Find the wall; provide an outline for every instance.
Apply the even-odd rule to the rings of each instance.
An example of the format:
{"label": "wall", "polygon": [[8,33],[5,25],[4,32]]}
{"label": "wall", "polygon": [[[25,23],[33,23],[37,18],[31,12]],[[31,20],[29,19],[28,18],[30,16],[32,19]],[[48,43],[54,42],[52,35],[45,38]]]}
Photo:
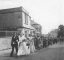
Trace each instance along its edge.
{"label": "wall", "polygon": [[12,12],[14,13],[10,13],[0,14],[0,27],[21,27],[22,25],[22,13],[20,12]]}
{"label": "wall", "polygon": [[31,25],[35,28],[36,32],[37,33],[42,34],[42,27],[41,26],[37,24],[35,24]]}
{"label": "wall", "polygon": [[0,50],[11,48],[11,37],[6,37],[8,38],[0,38]]}
{"label": "wall", "polygon": [[31,27],[29,15],[28,18],[28,24],[25,24],[25,14],[26,13],[22,12],[22,16],[23,26],[24,27],[32,29],[33,29],[35,28]]}

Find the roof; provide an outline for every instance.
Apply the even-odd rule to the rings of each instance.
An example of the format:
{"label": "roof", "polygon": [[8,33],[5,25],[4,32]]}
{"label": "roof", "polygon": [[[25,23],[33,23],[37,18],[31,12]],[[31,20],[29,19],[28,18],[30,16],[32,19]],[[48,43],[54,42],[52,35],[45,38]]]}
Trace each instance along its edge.
{"label": "roof", "polygon": [[0,14],[10,13],[17,12],[21,12],[22,11],[28,14],[30,13],[27,11],[22,7],[14,7],[16,8],[12,8],[4,9],[0,10]]}
{"label": "roof", "polygon": [[31,23],[31,25],[36,25],[41,26],[41,25],[37,23],[32,20],[30,21]]}
{"label": "roof", "polygon": [[30,20],[31,24],[38,24],[32,20]]}

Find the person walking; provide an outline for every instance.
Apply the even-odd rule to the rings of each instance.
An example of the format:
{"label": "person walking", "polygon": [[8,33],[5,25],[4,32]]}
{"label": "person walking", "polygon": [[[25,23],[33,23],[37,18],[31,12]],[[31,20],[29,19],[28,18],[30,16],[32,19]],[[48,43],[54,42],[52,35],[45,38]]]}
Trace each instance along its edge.
{"label": "person walking", "polygon": [[30,52],[33,53],[34,53],[35,49],[34,42],[34,37],[30,34],[29,34],[30,46]]}
{"label": "person walking", "polygon": [[19,36],[18,38],[17,33],[14,33],[13,37],[12,38],[11,44],[12,50],[10,55],[12,58],[13,55],[14,49],[15,47],[16,52],[16,56],[18,51],[18,46]]}
{"label": "person walking", "polygon": [[19,45],[17,55],[19,57],[23,55],[27,55],[30,54],[30,49],[28,45],[29,41],[28,39],[27,41],[27,39],[23,33],[21,33],[19,37]]}

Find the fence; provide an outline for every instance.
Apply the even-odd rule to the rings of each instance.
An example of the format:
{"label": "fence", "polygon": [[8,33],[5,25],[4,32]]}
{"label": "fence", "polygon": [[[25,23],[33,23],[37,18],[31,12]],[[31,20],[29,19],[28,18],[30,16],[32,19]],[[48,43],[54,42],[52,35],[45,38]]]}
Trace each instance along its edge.
{"label": "fence", "polygon": [[14,32],[18,32],[16,31],[0,31],[0,50],[11,48],[11,37],[12,37]]}
{"label": "fence", "polygon": [[0,37],[9,37],[13,36],[13,33],[16,32],[17,33],[19,31],[0,31]]}

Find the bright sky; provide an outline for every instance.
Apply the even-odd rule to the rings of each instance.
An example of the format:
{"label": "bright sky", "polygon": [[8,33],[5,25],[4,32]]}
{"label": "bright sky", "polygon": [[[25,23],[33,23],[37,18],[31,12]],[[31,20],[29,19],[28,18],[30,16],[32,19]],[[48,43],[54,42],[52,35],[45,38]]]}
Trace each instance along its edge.
{"label": "bright sky", "polygon": [[47,33],[51,31],[53,29],[58,28],[59,25],[62,24],[64,25],[64,0],[0,0],[0,9],[10,8],[14,7],[23,6],[29,13],[32,18],[33,20],[34,18],[34,21],[40,24],[41,24],[42,28],[42,33],[46,34]]}

